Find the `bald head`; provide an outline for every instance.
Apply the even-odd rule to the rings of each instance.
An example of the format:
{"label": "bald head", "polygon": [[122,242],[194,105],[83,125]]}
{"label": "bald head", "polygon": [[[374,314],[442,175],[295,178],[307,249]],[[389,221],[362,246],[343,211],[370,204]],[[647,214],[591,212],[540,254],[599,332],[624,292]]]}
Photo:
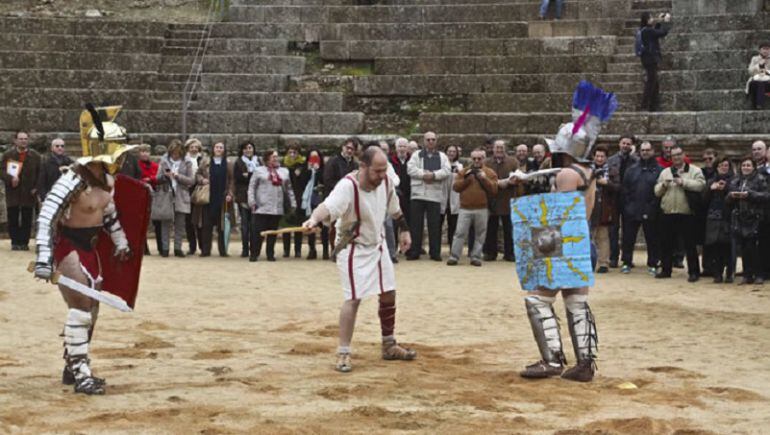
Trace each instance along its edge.
{"label": "bald head", "polygon": [[529,155],[529,150],[527,145],[525,144],[519,144],[515,149],[515,155],[517,159],[521,162],[527,159]]}
{"label": "bald head", "polygon": [[499,160],[500,159],[504,158],[506,155],[506,143],[504,140],[498,139],[493,142],[493,154],[494,158]]}
{"label": "bald head", "polygon": [[424,138],[424,145],[427,150],[432,152],[436,149],[437,143],[437,137],[435,133],[430,131],[425,133]]}
{"label": "bald head", "polygon": [[387,157],[383,150],[378,146],[370,146],[363,151],[360,158],[360,167],[362,186],[363,190],[371,190],[379,186],[387,176],[388,162]]}
{"label": "bald head", "polygon": [[532,153],[533,157],[537,162],[541,162],[544,160],[546,151],[545,146],[541,144],[537,144],[533,146]]}

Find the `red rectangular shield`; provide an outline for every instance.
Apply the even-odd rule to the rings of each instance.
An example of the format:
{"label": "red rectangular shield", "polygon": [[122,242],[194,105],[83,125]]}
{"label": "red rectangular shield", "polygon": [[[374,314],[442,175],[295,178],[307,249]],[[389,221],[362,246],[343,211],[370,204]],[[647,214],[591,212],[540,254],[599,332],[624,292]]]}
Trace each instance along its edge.
{"label": "red rectangular shield", "polygon": [[103,279],[102,289],[121,297],[133,309],[135,305],[146,238],[148,225],[150,218],[150,193],[145,184],[128,176],[117,174],[115,183],[114,199],[121,225],[126,235],[132,255],[127,261],[119,261],[114,255],[114,245],[107,231],[100,233],[97,249],[101,260],[101,271]]}

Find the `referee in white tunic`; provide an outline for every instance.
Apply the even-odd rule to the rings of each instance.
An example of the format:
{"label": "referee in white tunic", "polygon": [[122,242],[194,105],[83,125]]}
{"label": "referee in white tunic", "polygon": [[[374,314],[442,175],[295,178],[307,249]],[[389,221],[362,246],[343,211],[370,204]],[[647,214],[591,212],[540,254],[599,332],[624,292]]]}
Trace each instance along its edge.
{"label": "referee in white tunic", "polygon": [[351,342],[357,312],[361,299],[375,294],[379,295],[379,315],[382,333],[382,358],[388,360],[413,360],[417,352],[397,344],[394,335],[396,304],[394,268],[386,246],[384,223],[386,214],[393,218],[398,226],[400,247],[403,253],[410,248],[411,240],[408,226],[402,212],[392,183],[388,178],[388,160],[384,152],[377,147],[369,147],[362,154],[358,171],[352,172],[338,182],[326,200],[315,209],[303,226],[309,230],[323,222],[336,221],[337,243],[345,245],[336,258],[345,298],[340,315],[339,347],[337,353],[336,371],[351,372]]}

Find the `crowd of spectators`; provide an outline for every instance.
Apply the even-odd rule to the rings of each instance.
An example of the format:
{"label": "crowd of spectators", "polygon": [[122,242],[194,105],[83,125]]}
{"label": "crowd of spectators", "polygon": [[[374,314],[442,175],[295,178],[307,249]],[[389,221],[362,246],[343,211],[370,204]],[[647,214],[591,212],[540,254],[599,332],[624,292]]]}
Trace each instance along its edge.
{"label": "crowd of spectators", "polygon": [[[380,146],[389,156],[389,176],[412,232],[413,247],[403,255],[408,260],[418,260],[423,254],[435,261],[442,261],[442,235],[449,247],[448,266],[460,265],[465,247],[472,266],[499,259],[515,262],[510,214],[510,199],[551,191],[553,175],[537,175],[523,181],[515,172],[530,173],[552,167],[546,145],[519,144],[512,148],[503,139],[488,139],[486,146],[464,151],[458,143],[440,149],[436,132],[426,132],[420,145],[403,138],[362,144],[355,138],[346,139],[336,154],[328,158],[315,146],[304,151],[296,144],[289,145],[282,156],[273,148],[258,156],[254,142],[240,143],[236,157],[229,157],[225,143],[219,142],[206,151],[198,139],[175,140],[154,150],[161,158],[152,159],[150,145],[141,145],[121,172],[145,182],[153,191],[152,217],[157,251],[161,256],[175,256],[210,256],[215,233],[219,256],[228,256],[229,231],[237,227],[242,243],[241,257],[257,262],[265,243],[267,261],[276,261],[275,235],[263,240],[262,231],[300,224],[344,176],[358,168],[357,157],[366,146]],[[634,267],[634,253],[640,232],[646,245],[646,271],[657,278],[670,278],[674,268],[683,268],[685,258],[688,281],[695,282],[703,276],[712,276],[715,282],[734,282],[737,258],[742,258],[742,283],[761,284],[770,274],[770,159],[766,143],[757,140],[744,158],[731,159],[706,148],[698,165],[694,164],[673,137],[664,138],[657,153],[652,143],[623,134],[615,147],[595,146],[591,164],[597,187],[590,223],[591,237],[597,252],[597,273],[602,274],[619,267],[621,273],[630,273]],[[8,228],[13,250],[28,250],[34,212],[61,172],[74,161],[66,155],[63,139],[54,139],[45,158],[28,147],[29,135],[21,130],[15,137],[14,146],[3,155],[0,170],[5,185]],[[308,242],[307,260],[317,259],[317,235],[296,233],[283,238],[283,257],[302,257],[303,242]],[[334,237],[326,226],[320,231],[321,257],[328,260]],[[399,259],[391,223],[387,221],[389,253],[396,263]]]}

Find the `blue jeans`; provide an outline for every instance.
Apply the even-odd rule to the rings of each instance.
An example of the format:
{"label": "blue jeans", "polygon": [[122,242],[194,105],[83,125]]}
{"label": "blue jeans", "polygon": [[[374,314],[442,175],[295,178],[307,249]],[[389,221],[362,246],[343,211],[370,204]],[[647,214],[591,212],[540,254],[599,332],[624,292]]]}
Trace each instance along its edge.
{"label": "blue jeans", "polygon": [[[551,2],[551,0],[542,0],[540,8],[540,16],[544,18],[547,14],[549,5]],[[554,0],[556,4],[555,16],[558,20],[561,18],[564,0]]]}

